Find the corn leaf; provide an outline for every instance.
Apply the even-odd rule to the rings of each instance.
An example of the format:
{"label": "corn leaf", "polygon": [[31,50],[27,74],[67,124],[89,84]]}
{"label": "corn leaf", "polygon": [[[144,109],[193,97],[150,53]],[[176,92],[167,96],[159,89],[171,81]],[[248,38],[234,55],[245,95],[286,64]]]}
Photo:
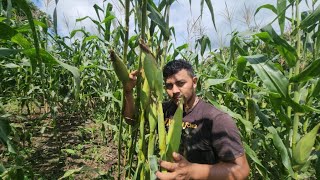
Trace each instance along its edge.
{"label": "corn leaf", "polygon": [[0,31],[1,31],[0,35],[0,39],[9,40],[16,34],[18,33],[18,32],[6,24],[1,22],[0,23]]}
{"label": "corn leaf", "polygon": [[262,9],[268,9],[275,13],[276,14],[277,14],[277,10],[273,5],[269,4],[265,4],[257,8],[254,14],[254,16]]}
{"label": "corn leaf", "polygon": [[3,118],[0,118],[0,139],[3,144],[7,144],[6,143],[8,139],[8,136],[11,130],[11,128],[9,122]]}
{"label": "corn leaf", "polygon": [[54,23],[53,22],[54,26],[54,31],[57,35],[58,33],[58,24],[57,20],[58,22],[57,11],[57,7],[59,0],[55,0],[55,6],[53,15],[53,19]]}
{"label": "corn leaf", "polygon": [[102,23],[105,23],[105,28],[104,37],[106,41],[110,41],[111,27],[112,20],[114,16],[112,12],[113,6],[111,3],[108,3],[106,8],[105,17],[105,18]]}
{"label": "corn leaf", "polygon": [[[72,73],[75,81],[76,89],[75,94],[77,98],[79,94],[80,84],[80,73],[79,69],[73,66],[67,64],[54,58],[51,54],[46,51],[42,49],[41,48],[39,54],[45,64],[53,65],[57,65],[58,64]],[[24,55],[25,54],[31,58],[36,58],[36,49],[32,48],[33,49],[28,49],[23,51]]]}
{"label": "corn leaf", "polygon": [[154,155],[150,156],[149,158],[150,174],[150,180],[156,180],[157,178],[155,174],[158,170],[158,164],[157,157]]}
{"label": "corn leaf", "polygon": [[320,94],[320,80],[319,78],[316,82],[315,88],[314,88],[312,93],[310,97],[318,97]]}
{"label": "corn leaf", "polygon": [[319,72],[320,66],[320,58],[314,61],[305,69],[297,75],[291,78],[290,79],[291,82],[303,82],[315,77],[319,76],[320,74],[320,70]]}
{"label": "corn leaf", "polygon": [[169,130],[167,136],[167,145],[166,154],[167,160],[173,162],[172,152],[178,152],[180,144],[182,130],[182,126],[183,108],[183,99],[181,99],[179,103],[175,113],[173,117],[172,122],[169,127]]}
{"label": "corn leaf", "polygon": [[243,80],[243,74],[247,63],[246,59],[241,56],[242,57],[238,58],[237,63],[237,75],[239,80]]}
{"label": "corn leaf", "polygon": [[285,25],[285,18],[286,6],[286,2],[288,1],[284,0],[277,0],[277,8],[278,20],[281,32],[281,34],[283,34]]}
{"label": "corn leaf", "polygon": [[[30,26],[32,31],[33,41],[34,39],[34,45],[36,53],[37,60],[40,61],[41,61],[40,54],[39,56],[40,50],[40,46],[39,44],[37,32],[35,26],[32,15],[30,8],[26,0],[17,0],[17,3],[24,12],[26,15]],[[32,64],[32,68],[33,70],[35,69],[35,65],[38,63],[35,59],[35,62],[31,63]],[[57,1],[59,0],[55,0]]]}
{"label": "corn leaf", "polygon": [[246,153],[255,164],[257,164],[257,169],[261,174],[262,175],[265,177],[267,176],[267,170],[262,164],[260,160],[259,160],[257,155],[254,150],[252,150],[248,144],[244,142],[243,141],[243,145]]}
{"label": "corn leaf", "polygon": [[274,46],[277,49],[281,56],[283,56],[290,67],[291,67],[295,66],[297,59],[297,54],[294,48],[285,40],[280,37],[275,31],[270,24],[261,29],[262,32],[267,32],[265,33],[258,33],[255,35],[265,42],[270,44]]}
{"label": "corn leaf", "polygon": [[209,9],[211,15],[211,19],[215,29],[217,31],[216,25],[215,22],[214,10],[212,5],[211,0],[205,0],[206,3]]}
{"label": "corn leaf", "polygon": [[4,48],[0,48],[0,57],[4,57],[17,54],[18,53],[22,51],[23,50],[17,49],[12,49]]}
{"label": "corn leaf", "polygon": [[161,31],[163,36],[164,36],[164,39],[169,39],[170,33],[168,24],[166,23],[164,18],[159,12],[156,8],[155,10],[156,7],[151,6],[148,2],[148,6],[147,7],[150,12],[148,15],[148,16],[152,22],[153,21],[156,25],[157,24]]}
{"label": "corn leaf", "polygon": [[204,82],[204,86],[207,90],[210,86],[212,86],[225,83],[229,81],[230,79],[231,78],[221,79],[213,79],[209,78]]}
{"label": "corn leaf", "polygon": [[272,136],[273,143],[280,154],[281,155],[282,163],[284,166],[293,177],[294,174],[293,170],[292,168],[290,158],[287,149],[279,135],[277,131],[274,127],[268,127],[269,132],[273,135]]}
{"label": "corn leaf", "polygon": [[234,112],[227,107],[222,105],[218,104],[212,96],[206,94],[208,99],[210,103],[214,105],[214,106],[220,110],[221,110],[227,113],[233,118],[238,120],[244,125],[245,129],[248,134],[252,134],[251,133],[253,129],[253,124],[249,121],[243,118],[241,115]]}
{"label": "corn leaf", "polygon": [[83,167],[79,167],[81,168],[73,169],[69,170],[65,172],[63,176],[59,178],[59,180],[67,178],[73,175],[74,174],[81,172],[83,169]]}
{"label": "corn leaf", "polygon": [[270,91],[274,93],[278,93],[282,96],[284,97],[288,97],[288,88],[289,82],[287,78],[277,69],[276,69],[272,63],[267,61],[267,57],[262,55],[255,55],[253,56],[244,56],[251,65],[255,71],[262,80],[265,85]]}
{"label": "corn leaf", "polygon": [[315,11],[310,14],[304,19],[301,21],[300,26],[303,29],[305,29],[309,27],[310,26],[312,26],[318,22],[320,18],[320,5],[318,5],[318,6],[315,10]]}
{"label": "corn leaf", "polygon": [[16,152],[16,151],[12,144],[11,143],[10,139],[8,137],[11,131],[11,128],[9,122],[5,119],[0,117],[0,143],[6,145],[7,145],[8,149],[8,151],[15,154]]}
{"label": "corn leaf", "polygon": [[31,44],[30,44],[29,40],[28,40],[20,33],[14,29],[9,26],[5,24],[0,22],[0,28],[1,32],[0,35],[0,39],[8,40],[12,40],[11,41],[18,44],[24,48],[27,49],[27,48],[31,48]]}
{"label": "corn leaf", "polygon": [[308,133],[299,140],[296,146],[293,150],[293,157],[296,163],[301,164],[303,164],[307,162],[308,158],[309,158],[313,148],[320,125],[320,123],[317,125]]}

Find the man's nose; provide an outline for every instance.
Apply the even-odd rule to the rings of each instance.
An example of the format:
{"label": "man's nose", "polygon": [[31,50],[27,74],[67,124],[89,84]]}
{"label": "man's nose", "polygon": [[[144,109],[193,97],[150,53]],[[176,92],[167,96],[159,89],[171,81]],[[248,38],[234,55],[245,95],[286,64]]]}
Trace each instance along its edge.
{"label": "man's nose", "polygon": [[180,89],[175,85],[173,85],[173,89],[172,90],[174,94],[181,92],[180,91]]}

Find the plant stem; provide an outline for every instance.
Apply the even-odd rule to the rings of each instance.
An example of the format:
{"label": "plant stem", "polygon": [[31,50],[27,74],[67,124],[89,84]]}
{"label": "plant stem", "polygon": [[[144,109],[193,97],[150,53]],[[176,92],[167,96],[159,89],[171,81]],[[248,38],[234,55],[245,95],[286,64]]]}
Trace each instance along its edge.
{"label": "plant stem", "polygon": [[[297,61],[295,69],[294,74],[297,75],[299,74],[300,66],[300,53],[301,47],[300,43],[301,43],[300,35],[300,31],[298,29],[298,32],[296,36],[296,47],[297,57]],[[299,118],[299,114],[296,112],[294,115],[293,127],[292,144],[292,149],[294,149],[295,148],[298,134]],[[296,23],[296,27],[299,27],[300,23],[299,3],[299,0],[296,0],[296,7],[295,5],[296,11],[296,16],[295,16],[297,24]],[[294,101],[298,103],[299,103],[299,98],[300,100],[297,84],[294,89]]]}
{"label": "plant stem", "polygon": [[126,0],[125,3],[125,33],[124,46],[123,59],[125,64],[127,64],[127,55],[128,47],[129,31],[129,19],[130,13],[129,15],[130,11],[130,0]]}

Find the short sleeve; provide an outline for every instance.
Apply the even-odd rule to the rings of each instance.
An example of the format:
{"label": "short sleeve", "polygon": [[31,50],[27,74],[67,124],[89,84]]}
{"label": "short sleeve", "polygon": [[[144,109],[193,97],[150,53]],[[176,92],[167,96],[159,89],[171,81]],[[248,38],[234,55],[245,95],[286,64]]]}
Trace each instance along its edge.
{"label": "short sleeve", "polygon": [[221,114],[217,116],[216,116],[212,124],[212,145],[215,152],[221,161],[228,161],[233,160],[243,155],[244,151],[241,140],[238,128],[233,120],[228,114],[224,113]]}

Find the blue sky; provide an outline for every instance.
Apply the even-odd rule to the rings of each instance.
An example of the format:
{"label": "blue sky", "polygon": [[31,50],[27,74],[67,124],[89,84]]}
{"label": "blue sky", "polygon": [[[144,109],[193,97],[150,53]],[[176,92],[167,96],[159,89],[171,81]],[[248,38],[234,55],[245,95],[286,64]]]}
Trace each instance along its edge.
{"label": "blue sky", "polygon": [[[206,34],[210,39],[213,45],[212,46],[216,48],[223,45],[227,45],[230,38],[230,34],[232,30],[245,31],[251,28],[260,28],[273,20],[275,16],[271,11],[266,9],[262,10],[254,17],[253,15],[256,8],[264,4],[276,4],[277,0],[212,0],[215,13],[215,17],[217,28],[217,33],[214,29],[211,19],[210,13],[207,7],[205,6],[202,19],[199,19],[200,11],[200,0],[193,0],[191,6],[189,4],[189,0],[180,0],[174,2],[170,11],[170,26],[174,26],[176,34],[176,47],[184,43],[191,43],[202,34]],[[120,22],[124,22],[124,11],[123,6],[119,5],[118,0],[108,0],[104,2],[101,0],[60,0],[57,7],[58,13],[58,30],[61,35],[68,35],[70,31],[84,26],[86,30],[94,34],[98,33],[95,25],[89,20],[82,21],[76,23],[75,19],[87,16],[97,19],[97,18],[93,5],[96,4],[104,8],[109,2],[113,4],[116,16]],[[52,16],[55,5],[55,0],[34,0],[32,1],[44,11]],[[302,10],[308,9],[304,0],[301,4]],[[131,17],[131,24],[134,24],[133,20]],[[274,24],[275,28],[278,29],[277,24]],[[310,4],[311,0],[307,0]],[[230,15],[228,20],[228,14]]]}

